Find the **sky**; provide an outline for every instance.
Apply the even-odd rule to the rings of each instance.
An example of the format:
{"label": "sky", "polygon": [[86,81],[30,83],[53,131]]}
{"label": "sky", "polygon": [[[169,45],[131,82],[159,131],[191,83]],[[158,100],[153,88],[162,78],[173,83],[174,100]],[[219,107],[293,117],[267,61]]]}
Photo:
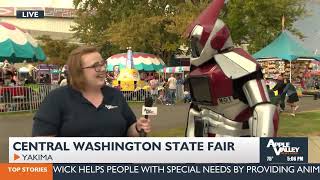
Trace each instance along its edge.
{"label": "sky", "polygon": [[71,0],[0,0],[0,7],[48,7],[65,8],[73,8],[73,1]]}
{"label": "sky", "polygon": [[[317,53],[320,54],[320,0],[305,0],[307,1],[306,5],[307,9],[308,10],[310,15],[300,20],[299,20],[295,23],[295,27],[301,31],[306,37],[302,42],[304,46],[314,52],[317,48],[318,49]],[[73,5],[72,0],[0,0],[0,7],[46,7],[67,8],[73,8]]]}
{"label": "sky", "polygon": [[304,46],[313,51],[317,49],[318,49],[317,54],[320,54],[320,0],[307,0],[307,9],[311,15],[299,20],[295,23],[295,27],[301,31],[306,37],[302,42]]}

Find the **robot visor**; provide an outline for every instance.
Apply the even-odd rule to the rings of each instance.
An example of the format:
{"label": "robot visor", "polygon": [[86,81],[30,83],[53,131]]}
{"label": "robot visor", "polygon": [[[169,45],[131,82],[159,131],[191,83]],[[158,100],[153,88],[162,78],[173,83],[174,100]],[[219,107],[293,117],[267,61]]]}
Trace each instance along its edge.
{"label": "robot visor", "polygon": [[203,47],[200,43],[200,41],[203,31],[203,27],[199,25],[196,25],[193,29],[193,30],[190,35],[191,45],[190,44],[191,48],[191,53],[192,57],[196,58],[199,57],[202,51]]}
{"label": "robot visor", "polygon": [[202,51],[203,48],[201,44],[200,45],[200,40],[195,37],[192,37],[191,40],[191,45],[190,43],[191,49],[191,54],[193,58],[201,57],[200,56],[200,55]]}

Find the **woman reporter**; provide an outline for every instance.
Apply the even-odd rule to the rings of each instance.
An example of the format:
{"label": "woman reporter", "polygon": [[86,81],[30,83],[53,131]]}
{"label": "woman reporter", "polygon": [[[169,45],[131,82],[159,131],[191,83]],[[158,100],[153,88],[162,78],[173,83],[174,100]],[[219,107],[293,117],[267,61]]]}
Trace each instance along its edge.
{"label": "woman reporter", "polygon": [[141,118],[137,119],[125,100],[121,92],[111,87],[105,86],[105,62],[96,48],[85,46],[76,49],[71,52],[68,61],[70,83],[66,86],[53,90],[44,100],[34,117],[32,136],[60,136],[65,137],[70,136],[74,137],[85,136],[106,137],[110,136],[114,137],[135,136],[139,136],[139,131],[143,130],[147,133],[151,131],[150,119]]}

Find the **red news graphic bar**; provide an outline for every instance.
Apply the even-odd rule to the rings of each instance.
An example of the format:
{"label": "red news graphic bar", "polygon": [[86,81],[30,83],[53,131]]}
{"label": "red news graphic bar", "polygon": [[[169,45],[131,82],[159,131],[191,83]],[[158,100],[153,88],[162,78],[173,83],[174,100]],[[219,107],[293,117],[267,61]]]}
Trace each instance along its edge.
{"label": "red news graphic bar", "polygon": [[27,180],[53,180],[53,165],[51,164],[12,164],[6,163],[8,164],[0,164],[0,179],[3,180],[22,180],[20,179]]}

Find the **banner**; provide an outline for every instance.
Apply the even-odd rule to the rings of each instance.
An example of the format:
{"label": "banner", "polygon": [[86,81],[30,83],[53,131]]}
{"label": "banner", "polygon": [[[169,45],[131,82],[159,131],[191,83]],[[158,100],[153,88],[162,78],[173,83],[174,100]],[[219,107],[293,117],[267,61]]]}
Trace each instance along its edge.
{"label": "banner", "polygon": [[9,137],[9,162],[12,163],[98,163],[259,163],[259,138],[178,138],[104,138],[100,137],[90,138],[58,138],[46,137],[24,138]]}
{"label": "banner", "polygon": [[320,174],[320,164],[308,164],[308,138],[304,137],[296,138],[267,138],[247,137],[243,138],[237,137],[195,138],[106,138],[102,137],[78,138],[36,137],[32,138],[20,137],[10,137],[9,142],[9,164],[0,164],[0,179],[14,179],[35,180],[39,179],[46,180],[82,180],[89,179],[94,180],[139,178],[139,180],[148,179],[182,179],[234,179],[243,178],[247,180],[254,179],[282,179],[286,178],[295,179],[318,179]]}

